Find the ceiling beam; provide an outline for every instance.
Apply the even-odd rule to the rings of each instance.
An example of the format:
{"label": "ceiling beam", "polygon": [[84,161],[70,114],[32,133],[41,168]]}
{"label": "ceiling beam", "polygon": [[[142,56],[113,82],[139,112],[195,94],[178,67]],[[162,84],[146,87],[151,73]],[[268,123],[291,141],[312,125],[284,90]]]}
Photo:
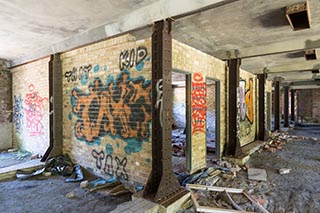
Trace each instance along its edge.
{"label": "ceiling beam", "polygon": [[304,71],[319,70],[320,68],[320,61],[318,60],[314,60],[312,61],[301,61],[295,62],[293,61],[292,63],[283,65],[265,67],[256,69],[257,70],[256,72],[257,74],[264,73],[282,73],[293,72]]}
{"label": "ceiling beam", "polygon": [[300,51],[310,49],[320,48],[320,36],[316,35],[318,36],[314,36],[307,38],[300,38],[273,43],[261,45],[262,46],[256,46],[248,47],[240,49],[222,50],[216,52],[212,55],[218,58],[223,60],[239,58],[248,58],[268,55],[277,54],[296,51]]}
{"label": "ceiling beam", "polygon": [[291,83],[290,85],[292,86],[311,85],[320,85],[320,81],[318,80],[310,80],[306,81],[302,81],[292,82]]}

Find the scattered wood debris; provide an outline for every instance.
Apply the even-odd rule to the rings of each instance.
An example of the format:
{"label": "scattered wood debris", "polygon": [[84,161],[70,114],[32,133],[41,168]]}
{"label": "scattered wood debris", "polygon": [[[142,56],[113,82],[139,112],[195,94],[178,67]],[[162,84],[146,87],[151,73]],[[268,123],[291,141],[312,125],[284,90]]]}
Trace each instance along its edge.
{"label": "scattered wood debris", "polygon": [[[187,188],[191,191],[191,199],[193,203],[195,211],[200,212],[225,213],[229,212],[230,213],[238,213],[249,212],[244,210],[233,200],[229,194],[229,193],[240,194],[241,194],[246,197],[249,201],[261,211],[264,213],[270,213],[247,192],[243,189],[229,188],[223,187],[209,186],[193,184],[187,184]],[[209,206],[204,206],[199,204],[197,196],[192,190],[202,190],[216,192],[224,192],[227,196],[232,205],[236,210],[232,209],[228,209],[220,208],[223,206],[219,204],[218,203],[217,207]],[[219,201],[215,201],[216,204]]]}

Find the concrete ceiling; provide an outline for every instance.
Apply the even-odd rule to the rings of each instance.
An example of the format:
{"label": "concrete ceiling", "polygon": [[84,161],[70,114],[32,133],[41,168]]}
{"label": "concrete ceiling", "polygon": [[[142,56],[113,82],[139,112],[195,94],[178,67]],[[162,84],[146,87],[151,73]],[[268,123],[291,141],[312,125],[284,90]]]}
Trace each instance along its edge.
{"label": "concrete ceiling", "polygon": [[98,0],[46,0],[2,0],[0,3],[0,58],[13,59],[33,51],[47,46],[53,43],[57,43],[75,35],[104,24],[118,20],[122,16],[134,10],[156,2],[156,0],[118,0],[114,1]]}
{"label": "concrete ceiling", "polygon": [[[47,0],[38,1],[34,0],[2,0],[0,4],[0,58],[5,58],[12,61],[12,65],[16,65],[57,52],[62,52],[86,44],[102,40],[109,37],[143,28],[144,29],[133,33],[138,36],[149,37],[151,33],[151,25],[154,21],[170,17],[174,18],[173,33],[174,38],[196,48],[221,59],[226,59],[225,55],[239,53],[242,60],[242,68],[253,73],[269,72],[269,78],[281,76],[287,82],[305,81],[309,82],[314,80],[314,75],[305,71],[309,67],[320,67],[319,59],[306,65],[303,54],[303,50],[310,46],[320,48],[320,5],[318,0],[309,0],[311,15],[311,29],[293,31],[285,17],[285,7],[300,2],[304,0],[285,0],[277,1],[255,0],[183,0],[151,0],[97,0],[93,1],[87,0],[70,0],[66,1],[60,0],[53,1]],[[299,69],[305,65],[304,72],[293,70],[296,64]],[[279,54],[271,54],[275,52],[282,52]],[[302,47],[298,43],[304,43]]]}
{"label": "concrete ceiling", "polygon": [[[302,50],[270,55],[264,55],[260,56],[260,50],[266,49],[273,44],[279,44],[277,48],[281,48],[282,42],[284,49],[297,41],[320,40],[320,5],[318,0],[309,0],[311,15],[311,28],[297,31],[292,30],[286,18],[286,7],[296,3],[303,2],[303,0],[285,0],[277,1],[255,0],[241,0],[209,10],[178,20],[174,23],[173,34],[175,38],[194,47],[219,58],[224,59],[221,53],[236,51],[240,52],[244,49],[249,49],[251,52],[256,53],[256,57],[243,58],[241,68],[253,73],[263,73],[264,70],[272,72],[273,67],[283,66],[284,71],[270,74],[269,79],[276,77],[282,77],[287,82],[291,82],[306,80],[313,80],[311,71],[307,72],[299,72],[299,71],[287,73],[286,65],[305,63],[304,53]],[[315,65],[320,64],[320,60],[312,61]]]}

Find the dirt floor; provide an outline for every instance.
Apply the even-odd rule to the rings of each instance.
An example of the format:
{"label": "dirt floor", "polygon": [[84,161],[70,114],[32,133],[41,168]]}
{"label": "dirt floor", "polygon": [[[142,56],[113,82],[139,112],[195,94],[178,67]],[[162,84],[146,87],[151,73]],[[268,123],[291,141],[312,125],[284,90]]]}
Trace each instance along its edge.
{"label": "dirt floor", "polygon": [[[98,212],[96,213],[105,212],[109,212],[116,208],[121,203],[131,200],[131,194],[127,194],[115,197],[105,195],[101,192],[90,192],[89,194],[87,189],[83,189],[79,187],[79,183],[64,183],[64,177],[60,176],[52,176],[48,177],[41,176],[23,181],[15,180],[0,181],[0,213],[33,213],[54,212],[58,213],[71,212]],[[66,198],[66,193],[74,192],[74,198]]]}

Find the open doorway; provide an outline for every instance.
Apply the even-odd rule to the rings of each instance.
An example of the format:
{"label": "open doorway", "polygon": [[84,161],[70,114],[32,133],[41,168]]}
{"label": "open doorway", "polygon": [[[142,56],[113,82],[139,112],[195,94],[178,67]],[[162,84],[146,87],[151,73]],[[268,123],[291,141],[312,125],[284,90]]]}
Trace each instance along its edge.
{"label": "open doorway", "polygon": [[219,114],[219,82],[215,80],[210,78],[206,78],[206,88],[207,92],[206,103],[206,135],[207,167],[208,167],[215,161],[219,159],[220,159],[220,148],[219,143],[220,145],[219,137],[220,135],[218,126]]}
{"label": "open doorway", "polygon": [[187,143],[189,135],[188,132],[188,124],[187,117],[188,115],[187,110],[188,106],[187,101],[187,79],[188,75],[185,73],[174,71],[172,74],[173,108],[173,112],[172,135],[172,151],[173,171],[177,173],[186,173],[187,169]]}

